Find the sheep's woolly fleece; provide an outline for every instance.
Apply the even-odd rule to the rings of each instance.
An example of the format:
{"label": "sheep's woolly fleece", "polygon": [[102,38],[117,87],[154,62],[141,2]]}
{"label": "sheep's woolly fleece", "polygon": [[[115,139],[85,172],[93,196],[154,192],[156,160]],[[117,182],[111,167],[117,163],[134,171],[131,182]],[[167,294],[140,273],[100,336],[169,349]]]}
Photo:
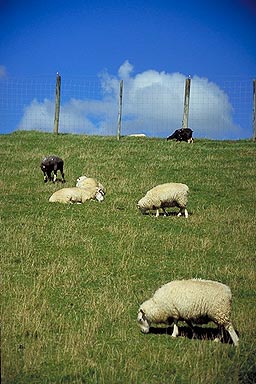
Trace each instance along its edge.
{"label": "sheep's woolly fleece", "polygon": [[144,197],[139,200],[137,205],[143,214],[151,210],[156,210],[156,216],[159,216],[159,209],[161,208],[164,212],[165,216],[167,213],[165,208],[172,207],[179,207],[180,209],[178,216],[184,214],[187,219],[188,213],[186,207],[188,200],[189,187],[185,184],[179,183],[166,183],[164,184],[158,185],[149,190]]}
{"label": "sheep's woolly fleece", "polygon": [[99,198],[98,196],[99,192],[97,192],[95,188],[86,188],[88,189],[82,188],[75,187],[71,188],[64,188],[57,191],[53,193],[49,200],[49,202],[70,203],[84,203],[85,201],[97,199]]}
{"label": "sheep's woolly fleece", "polygon": [[191,326],[193,322],[203,324],[212,321],[220,327],[224,327],[229,333],[233,341],[234,345],[238,345],[239,340],[230,319],[231,311],[231,301],[232,297],[230,288],[226,285],[215,281],[196,279],[182,280],[172,281],[164,285],[157,290],[151,299],[147,300],[140,306],[137,320],[138,320],[142,332],[149,333],[150,323],[164,323],[169,324],[174,322],[173,337],[178,336],[178,328],[177,324],[179,320],[185,321]]}
{"label": "sheep's woolly fleece", "polygon": [[99,189],[103,195],[106,193],[106,190],[104,186],[96,180],[94,178],[90,178],[86,176],[79,176],[81,177],[77,178],[76,187],[85,188],[92,188],[94,187]]}

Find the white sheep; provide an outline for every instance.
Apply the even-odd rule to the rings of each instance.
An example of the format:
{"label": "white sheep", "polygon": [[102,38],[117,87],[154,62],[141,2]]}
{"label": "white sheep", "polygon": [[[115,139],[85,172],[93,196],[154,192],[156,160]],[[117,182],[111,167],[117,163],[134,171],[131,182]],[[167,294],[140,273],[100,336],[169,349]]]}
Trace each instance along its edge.
{"label": "white sheep", "polygon": [[127,136],[132,137],[146,137],[146,135],[142,133],[138,133],[136,134],[130,134]]}
{"label": "white sheep", "polygon": [[94,188],[92,187],[98,188],[99,192],[100,190],[103,196],[104,196],[106,192],[106,191],[103,185],[93,178],[90,178],[86,176],[79,176],[81,177],[77,178],[76,187],[85,188]]}
{"label": "white sheep", "polygon": [[93,200],[102,201],[103,197],[101,193],[95,188],[83,188],[74,187],[70,188],[64,188],[57,191],[53,193],[51,197],[49,198],[49,202],[71,203],[83,203],[88,200]]}
{"label": "white sheep", "polygon": [[165,208],[170,207],[179,207],[180,211],[178,212],[178,216],[184,214],[187,219],[188,213],[186,206],[188,199],[189,188],[186,184],[178,183],[166,183],[154,187],[147,192],[145,196],[138,201],[137,206],[143,214],[150,210],[156,210],[156,217],[158,217],[160,207],[163,211],[165,216],[167,215]]}
{"label": "white sheep", "polygon": [[188,325],[192,327],[192,324],[204,324],[213,321],[221,330],[226,329],[230,335],[235,346],[238,345],[239,339],[234,329],[230,319],[231,311],[231,301],[232,297],[230,288],[226,285],[215,281],[196,279],[180,280],[172,281],[162,286],[154,293],[153,297],[141,304],[137,318],[140,328],[143,333],[148,333],[150,328],[151,323],[163,323],[170,324],[174,323],[172,337],[177,337],[179,332],[177,324],[179,320],[186,321]]}

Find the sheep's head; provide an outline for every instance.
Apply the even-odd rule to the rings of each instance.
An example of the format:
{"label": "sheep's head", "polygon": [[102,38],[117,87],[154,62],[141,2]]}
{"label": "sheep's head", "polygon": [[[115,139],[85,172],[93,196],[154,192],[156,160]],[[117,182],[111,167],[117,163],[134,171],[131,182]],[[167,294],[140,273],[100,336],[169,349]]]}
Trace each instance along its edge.
{"label": "sheep's head", "polygon": [[147,319],[146,315],[142,309],[140,309],[138,313],[137,319],[141,332],[146,333],[150,332],[149,331],[151,322]]}
{"label": "sheep's head", "polygon": [[137,208],[141,211],[142,214],[145,214],[147,212],[148,208],[144,197],[140,199],[137,204]]}
{"label": "sheep's head", "polygon": [[142,207],[137,204],[137,207],[144,216],[146,214],[148,210],[146,208]]}

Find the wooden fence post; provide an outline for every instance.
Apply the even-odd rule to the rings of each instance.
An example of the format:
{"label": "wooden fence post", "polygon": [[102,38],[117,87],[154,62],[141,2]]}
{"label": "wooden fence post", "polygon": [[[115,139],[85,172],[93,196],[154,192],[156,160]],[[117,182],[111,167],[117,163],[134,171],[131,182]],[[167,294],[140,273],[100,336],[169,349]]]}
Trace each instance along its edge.
{"label": "wooden fence post", "polygon": [[185,88],[184,104],[184,108],[182,124],[182,128],[188,128],[188,121],[189,111],[190,93],[190,87],[191,79],[190,77],[186,79]]}
{"label": "wooden fence post", "polygon": [[256,80],[253,80],[253,122],[252,120],[253,126],[253,141],[256,141]]}
{"label": "wooden fence post", "polygon": [[60,105],[60,95],[61,81],[61,77],[57,71],[56,82],[56,88],[55,105],[55,111],[54,128],[54,134],[58,134],[59,126]]}
{"label": "wooden fence post", "polygon": [[123,90],[123,80],[121,80],[120,83],[120,87],[119,100],[119,104],[118,119],[117,136],[117,140],[120,140],[121,130],[122,114],[122,106]]}

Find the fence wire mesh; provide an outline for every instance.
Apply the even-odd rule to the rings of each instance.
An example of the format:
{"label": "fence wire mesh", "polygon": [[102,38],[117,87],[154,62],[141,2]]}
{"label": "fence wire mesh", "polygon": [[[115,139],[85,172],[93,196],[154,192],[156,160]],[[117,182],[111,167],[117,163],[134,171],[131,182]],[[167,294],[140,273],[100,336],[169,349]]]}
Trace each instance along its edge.
{"label": "fence wire mesh", "polygon": [[[247,78],[217,78],[212,81],[195,76],[191,80],[189,115],[189,127],[193,129],[195,137],[203,137],[211,139],[236,139],[252,137],[253,79]],[[121,135],[125,135],[141,133],[151,137],[167,137],[176,129],[181,127],[183,116],[185,75],[177,74],[168,74],[149,71],[133,78],[124,79]],[[61,99],[59,129],[59,133],[73,133],[93,135],[116,135],[119,103],[119,87],[120,79],[106,74],[98,78],[86,77],[76,77],[61,78]],[[53,132],[55,107],[55,77],[41,77],[33,77],[0,79],[0,111],[1,115],[0,132],[5,133],[20,129],[25,130],[39,130],[49,132]]]}

